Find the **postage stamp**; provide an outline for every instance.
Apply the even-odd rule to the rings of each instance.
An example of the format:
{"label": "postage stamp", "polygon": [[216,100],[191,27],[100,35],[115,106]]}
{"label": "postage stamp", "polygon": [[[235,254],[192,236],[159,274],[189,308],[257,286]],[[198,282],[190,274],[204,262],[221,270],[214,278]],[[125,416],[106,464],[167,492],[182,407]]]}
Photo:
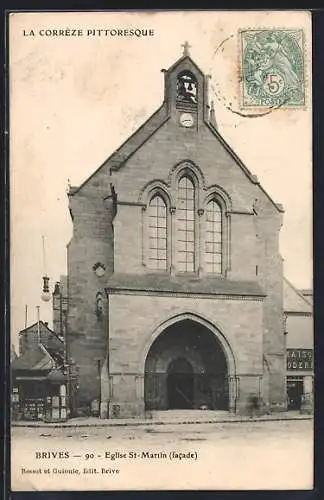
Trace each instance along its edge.
{"label": "postage stamp", "polygon": [[303,39],[303,30],[296,30],[276,29],[272,30],[245,30],[240,32],[241,68],[241,107],[301,107],[305,105],[305,85]]}

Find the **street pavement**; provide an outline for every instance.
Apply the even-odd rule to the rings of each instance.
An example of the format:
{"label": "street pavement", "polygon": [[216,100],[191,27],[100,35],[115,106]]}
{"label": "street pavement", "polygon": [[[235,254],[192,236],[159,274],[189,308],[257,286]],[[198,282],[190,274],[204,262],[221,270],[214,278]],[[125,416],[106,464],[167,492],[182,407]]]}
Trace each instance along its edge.
{"label": "street pavement", "polygon": [[243,415],[227,412],[229,411],[175,410],[169,410],[167,411],[155,411],[147,414],[145,418],[115,418],[103,419],[96,417],[76,417],[60,422],[55,421],[51,422],[37,421],[12,421],[12,426],[17,427],[42,427],[46,428],[55,427],[91,427],[95,426],[102,427],[118,426],[125,427],[123,426],[162,425],[167,425],[175,423],[179,424],[208,423],[244,422],[253,420],[260,421],[295,420],[312,419],[313,415],[296,411],[281,412],[257,415]]}
{"label": "street pavement", "polygon": [[313,482],[313,420],[259,421],[227,423],[171,424],[162,425],[154,424],[138,426],[114,427],[61,428],[57,427],[12,428],[12,487],[13,491],[46,490],[104,490],[135,489],[139,490],[156,489],[203,489],[207,490],[250,489],[311,489]]}

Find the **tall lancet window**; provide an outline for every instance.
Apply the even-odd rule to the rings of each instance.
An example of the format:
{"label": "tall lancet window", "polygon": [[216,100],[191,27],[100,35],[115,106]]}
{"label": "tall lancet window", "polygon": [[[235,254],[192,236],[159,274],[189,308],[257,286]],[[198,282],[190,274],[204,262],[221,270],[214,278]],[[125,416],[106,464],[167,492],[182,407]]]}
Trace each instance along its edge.
{"label": "tall lancet window", "polygon": [[206,211],[206,230],[205,253],[205,259],[206,269],[207,273],[222,274],[222,211],[220,205],[213,199],[207,204]]}
{"label": "tall lancet window", "polygon": [[160,270],[167,271],[167,209],[165,201],[161,196],[157,194],[150,201],[148,207],[148,219],[149,241],[149,252],[148,267],[153,270]]}
{"label": "tall lancet window", "polygon": [[178,186],[178,204],[176,213],[177,215],[177,243],[178,265],[178,269],[181,271],[195,271],[195,188],[193,183],[189,177],[185,176],[180,179]]}

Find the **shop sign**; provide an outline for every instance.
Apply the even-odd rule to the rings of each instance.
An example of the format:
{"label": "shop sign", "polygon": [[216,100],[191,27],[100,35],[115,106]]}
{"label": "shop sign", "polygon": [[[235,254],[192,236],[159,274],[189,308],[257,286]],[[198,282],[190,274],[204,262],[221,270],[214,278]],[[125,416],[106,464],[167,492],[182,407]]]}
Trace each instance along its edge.
{"label": "shop sign", "polygon": [[313,370],[313,349],[287,349],[287,370],[304,371],[309,371]]}
{"label": "shop sign", "polygon": [[18,387],[13,387],[12,390],[11,399],[12,403],[18,403],[19,401],[19,391]]}

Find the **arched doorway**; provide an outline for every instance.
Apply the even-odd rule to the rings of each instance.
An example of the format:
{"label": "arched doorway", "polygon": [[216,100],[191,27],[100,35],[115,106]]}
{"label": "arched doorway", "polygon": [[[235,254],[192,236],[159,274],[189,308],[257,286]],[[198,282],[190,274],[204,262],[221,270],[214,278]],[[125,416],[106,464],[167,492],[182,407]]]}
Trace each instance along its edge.
{"label": "arched doorway", "polygon": [[171,409],[185,409],[192,408],[193,404],[194,382],[194,378],[193,369],[190,363],[184,358],[179,357],[170,362],[167,372],[167,387],[168,407]]}
{"label": "arched doorway", "polygon": [[229,410],[229,375],[227,359],[221,343],[213,331],[200,322],[189,319],[182,319],[166,327],[153,342],[147,354],[145,362],[144,392],[145,406],[146,410],[161,410],[185,408],[190,409],[208,408],[214,410]]}

